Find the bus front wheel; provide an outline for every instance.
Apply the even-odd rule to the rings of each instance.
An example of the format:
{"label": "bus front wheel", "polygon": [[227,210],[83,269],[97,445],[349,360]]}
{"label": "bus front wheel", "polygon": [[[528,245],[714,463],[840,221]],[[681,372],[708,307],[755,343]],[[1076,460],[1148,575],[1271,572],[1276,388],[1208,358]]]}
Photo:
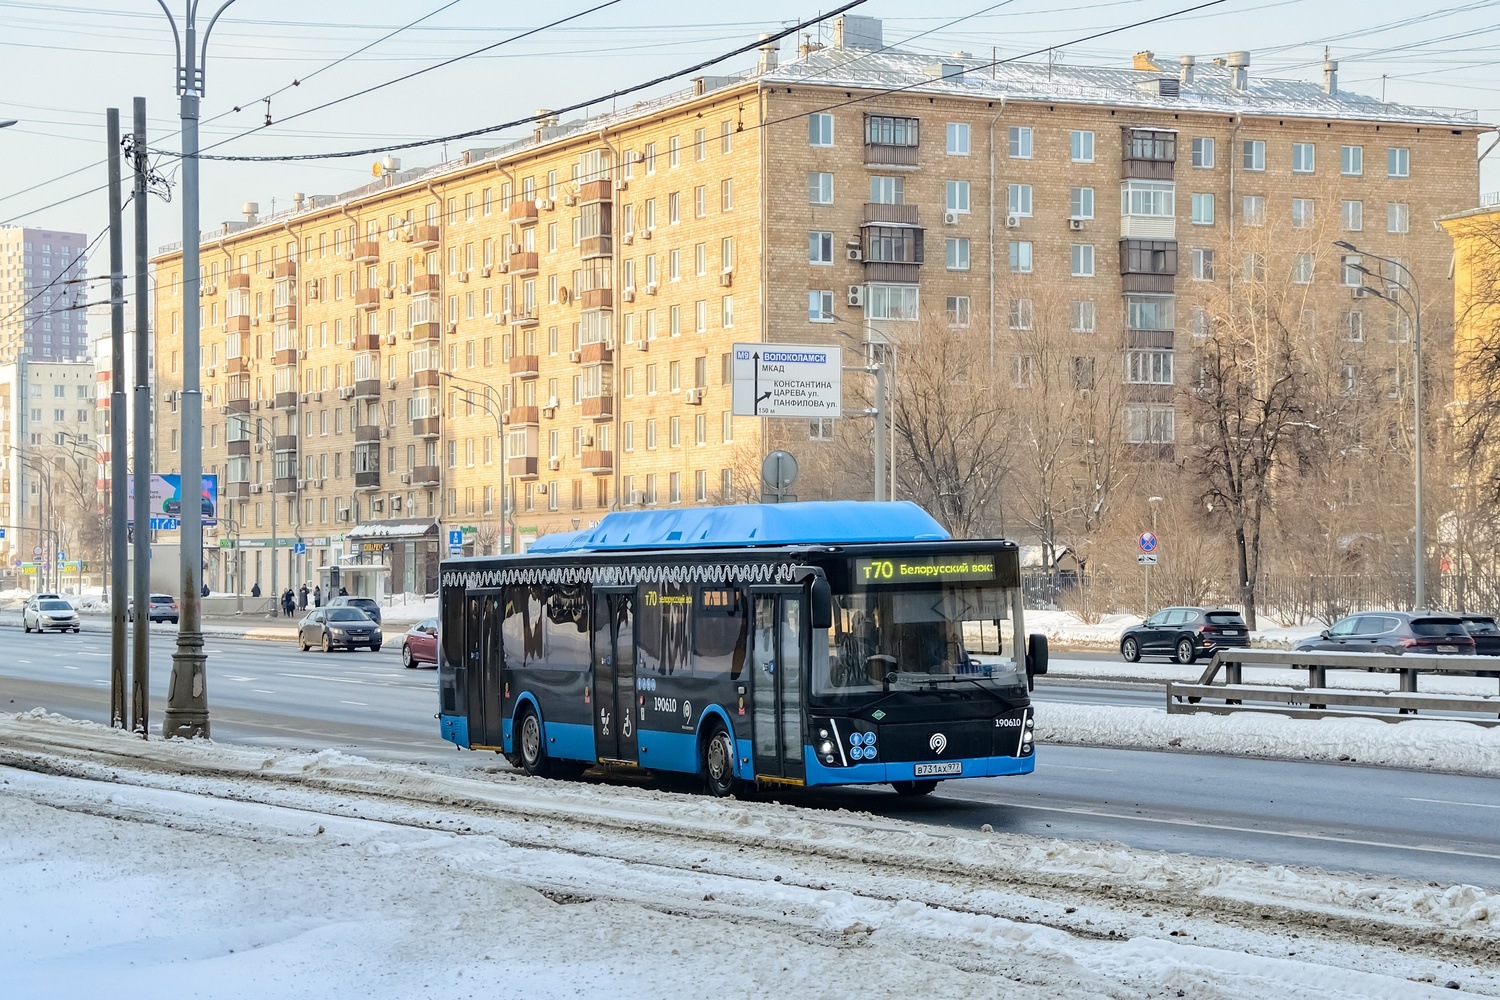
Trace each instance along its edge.
{"label": "bus front wheel", "polygon": [[543,745],[541,723],[535,712],[531,708],[524,709],[517,728],[517,754],[521,768],[530,776],[546,777],[549,772],[548,762]]}
{"label": "bus front wheel", "polygon": [[914,780],[910,781],[897,781],[892,783],[892,787],[900,795],[910,797],[923,796],[933,792],[937,784],[935,780]]}
{"label": "bus front wheel", "polygon": [[729,735],[721,725],[716,725],[703,745],[702,760],[707,791],[715,797],[727,797],[735,791],[736,781],[734,766],[734,745]]}

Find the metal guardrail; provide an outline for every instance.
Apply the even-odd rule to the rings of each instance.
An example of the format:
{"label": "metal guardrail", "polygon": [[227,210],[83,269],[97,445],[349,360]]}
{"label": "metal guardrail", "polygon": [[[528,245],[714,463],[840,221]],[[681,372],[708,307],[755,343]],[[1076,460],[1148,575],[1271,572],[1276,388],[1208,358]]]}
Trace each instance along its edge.
{"label": "metal guardrail", "polygon": [[[1418,679],[1421,675],[1464,676],[1500,679],[1500,658],[1473,656],[1399,656],[1377,653],[1305,652],[1245,649],[1218,651],[1197,682],[1169,682],[1167,686],[1167,710],[1169,714],[1231,714],[1244,712],[1277,714],[1309,718],[1334,717],[1365,717],[1394,722],[1418,718],[1463,721],[1486,726],[1500,725],[1500,695],[1453,695],[1419,692]],[[1400,691],[1390,692],[1328,687],[1329,671],[1383,672],[1400,674]],[[1243,683],[1244,667],[1268,667],[1308,671],[1306,686],[1285,686]]]}

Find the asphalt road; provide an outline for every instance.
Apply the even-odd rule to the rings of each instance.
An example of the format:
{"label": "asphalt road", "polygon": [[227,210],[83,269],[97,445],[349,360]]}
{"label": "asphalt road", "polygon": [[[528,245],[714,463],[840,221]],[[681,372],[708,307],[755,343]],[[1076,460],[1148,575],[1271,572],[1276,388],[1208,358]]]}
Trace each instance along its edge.
{"label": "asphalt road", "polygon": [[[778,795],[811,808],[850,808],[972,830],[988,823],[997,830],[1073,840],[1114,841],[1135,847],[1241,860],[1297,864],[1500,889],[1500,780],[1344,765],[1273,761],[1165,752],[1042,746],[1033,776],[947,783],[925,799],[902,799],[884,789],[843,789]],[[337,748],[372,757],[454,763],[456,751],[437,736],[434,672],[401,668],[397,636],[390,634],[381,653],[300,653],[289,643],[228,639],[208,639],[210,720],[215,740],[314,749]],[[0,628],[0,705],[8,712],[40,707],[73,717],[106,722],[108,710],[108,633],[103,622],[86,620],[81,635],[25,635],[17,628]],[[152,724],[161,721],[172,648],[171,635],[152,635]],[[1158,692],[1047,686],[1037,692],[1043,699],[1139,697],[1160,705]],[[493,768],[495,756],[479,752],[457,758],[465,766]]]}

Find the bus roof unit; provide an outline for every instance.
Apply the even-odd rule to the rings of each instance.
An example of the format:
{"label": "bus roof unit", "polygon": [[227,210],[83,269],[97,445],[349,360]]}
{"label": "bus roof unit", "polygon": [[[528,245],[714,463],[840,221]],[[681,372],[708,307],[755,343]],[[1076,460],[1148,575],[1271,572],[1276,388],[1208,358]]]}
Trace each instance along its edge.
{"label": "bus roof unit", "polygon": [[595,528],[542,536],[528,548],[533,553],[646,550],[660,548],[748,546],[822,545],[949,540],[951,535],[921,507],[909,501],[886,502],[832,501],[717,506],[669,510],[608,513]]}

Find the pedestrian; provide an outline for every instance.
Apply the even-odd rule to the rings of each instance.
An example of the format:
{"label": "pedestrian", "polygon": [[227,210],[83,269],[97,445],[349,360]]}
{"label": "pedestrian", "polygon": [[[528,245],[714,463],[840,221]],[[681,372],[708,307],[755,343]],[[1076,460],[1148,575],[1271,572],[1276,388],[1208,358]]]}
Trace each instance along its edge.
{"label": "pedestrian", "polygon": [[339,592],[339,596],[348,596],[348,592],[346,587],[341,586]]}
{"label": "pedestrian", "polygon": [[312,596],[313,600],[313,607],[317,608],[321,607],[321,593],[322,589],[321,584],[313,588]]}
{"label": "pedestrian", "polygon": [[289,588],[282,594],[282,605],[285,617],[291,617],[295,606],[295,598],[292,590]]}
{"label": "pedestrian", "polygon": [[308,586],[304,583],[301,587],[298,593],[299,598],[298,609],[302,611],[306,611],[308,607],[309,591]]}
{"label": "pedestrian", "polygon": [[210,594],[210,588],[208,584],[204,582],[201,588],[201,597],[208,597]]}
{"label": "pedestrian", "polygon": [[261,597],[261,588],[258,582],[253,584],[251,591],[251,595],[253,598],[257,598]]}

